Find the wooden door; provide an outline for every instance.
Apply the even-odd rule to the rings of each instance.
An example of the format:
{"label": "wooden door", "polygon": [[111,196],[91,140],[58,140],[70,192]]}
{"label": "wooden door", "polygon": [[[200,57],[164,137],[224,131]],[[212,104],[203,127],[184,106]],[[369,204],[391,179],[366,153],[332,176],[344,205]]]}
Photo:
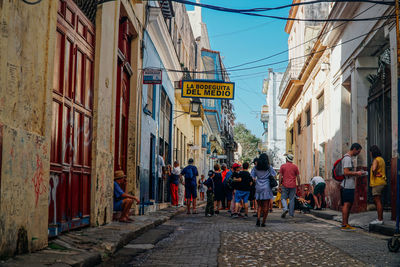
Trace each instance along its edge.
{"label": "wooden door", "polygon": [[52,101],[51,163],[50,169],[49,224],[49,236],[54,236],[71,229],[88,225],[90,221],[90,196],[91,162],[92,123],[94,39],[94,26],[71,0],[66,1],[59,1],[57,24]]}
{"label": "wooden door", "polygon": [[116,170],[123,170],[126,175],[127,169],[127,159],[128,137],[128,117],[129,109],[130,87],[130,78],[132,74],[132,69],[130,63],[131,40],[131,36],[129,28],[129,20],[125,17],[120,18],[119,33],[119,41],[118,46],[119,50],[118,57],[117,82],[116,103],[115,133],[114,168]]}

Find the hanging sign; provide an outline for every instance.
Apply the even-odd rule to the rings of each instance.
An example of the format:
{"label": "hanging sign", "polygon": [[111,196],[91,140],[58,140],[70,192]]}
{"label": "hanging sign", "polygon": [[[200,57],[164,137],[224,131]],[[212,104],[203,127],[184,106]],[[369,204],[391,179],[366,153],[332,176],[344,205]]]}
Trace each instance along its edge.
{"label": "hanging sign", "polygon": [[143,84],[161,84],[162,82],[162,70],[158,69],[144,69],[143,72]]}
{"label": "hanging sign", "polygon": [[235,84],[231,82],[227,82],[204,80],[182,80],[182,97],[193,98],[200,98],[223,99],[234,99],[234,90]]}

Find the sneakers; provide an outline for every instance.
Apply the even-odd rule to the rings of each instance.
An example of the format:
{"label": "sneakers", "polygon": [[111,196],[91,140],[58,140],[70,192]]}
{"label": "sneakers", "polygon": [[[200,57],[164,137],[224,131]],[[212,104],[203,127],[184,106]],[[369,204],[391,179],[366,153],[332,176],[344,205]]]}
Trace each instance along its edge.
{"label": "sneakers", "polygon": [[205,215],[208,217],[212,217],[212,215],[210,214]]}
{"label": "sneakers", "polygon": [[258,227],[260,227],[260,220],[257,220],[256,225]]}
{"label": "sneakers", "polygon": [[351,226],[348,224],[344,225],[342,225],[341,228],[341,230],[346,231],[352,231],[356,230],[356,228]]}
{"label": "sneakers", "polygon": [[242,217],[245,219],[249,218],[248,217],[248,215],[246,214]]}
{"label": "sneakers", "polygon": [[287,213],[288,213],[288,210],[287,210],[283,211],[283,212],[281,216],[281,218],[285,218]]}
{"label": "sneakers", "polygon": [[375,219],[375,220],[370,222],[370,224],[377,225],[383,225],[384,224],[383,220],[381,221],[377,219]]}
{"label": "sneakers", "polygon": [[238,218],[239,216],[239,215],[235,213],[235,214],[232,215],[232,218]]}
{"label": "sneakers", "polygon": [[263,223],[262,222],[261,227],[265,227],[266,225],[267,224]]}

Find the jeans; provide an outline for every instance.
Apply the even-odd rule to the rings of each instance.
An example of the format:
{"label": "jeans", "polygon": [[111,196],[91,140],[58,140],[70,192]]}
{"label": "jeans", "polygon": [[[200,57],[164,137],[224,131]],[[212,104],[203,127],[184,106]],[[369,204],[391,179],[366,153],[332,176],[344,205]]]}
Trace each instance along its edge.
{"label": "jeans", "polygon": [[283,186],[282,187],[282,191],[281,200],[283,208],[283,211],[287,211],[288,210],[287,203],[287,198],[289,198],[289,214],[290,216],[294,216],[295,201],[296,189],[297,188],[287,188]]}

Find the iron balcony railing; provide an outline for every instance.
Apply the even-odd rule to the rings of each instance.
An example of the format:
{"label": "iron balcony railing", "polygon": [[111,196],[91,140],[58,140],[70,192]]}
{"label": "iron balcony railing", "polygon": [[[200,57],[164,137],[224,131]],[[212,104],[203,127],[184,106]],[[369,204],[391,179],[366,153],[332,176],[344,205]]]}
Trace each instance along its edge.
{"label": "iron balcony railing", "polygon": [[281,100],[282,96],[288,85],[291,80],[298,80],[299,78],[300,73],[304,63],[304,59],[300,58],[302,59],[293,59],[289,60],[289,62],[285,72],[282,78],[279,89],[279,100]]}

